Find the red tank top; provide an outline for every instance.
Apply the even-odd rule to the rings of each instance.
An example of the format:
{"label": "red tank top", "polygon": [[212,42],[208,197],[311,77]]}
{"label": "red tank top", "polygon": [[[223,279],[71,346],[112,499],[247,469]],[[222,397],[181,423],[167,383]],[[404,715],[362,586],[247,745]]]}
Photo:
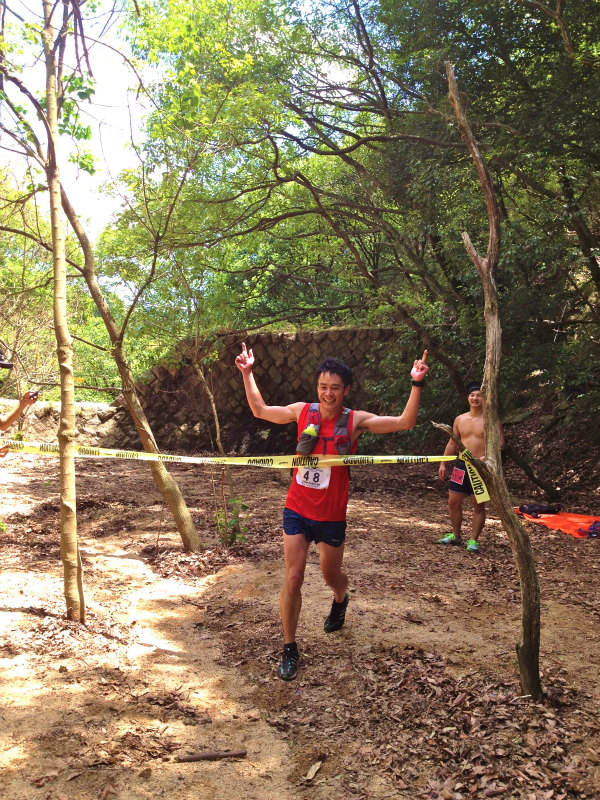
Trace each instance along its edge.
{"label": "red tank top", "polygon": [[[327,488],[311,488],[298,482],[298,471],[308,484],[316,476],[305,468],[294,468],[293,479],[287,495],[286,504],[287,508],[309,519],[320,521],[345,521],[348,497],[349,475],[347,467],[340,466],[327,468],[330,472]],[[336,419],[328,420],[321,417],[321,422],[318,440],[312,455],[337,455],[333,441]],[[298,419],[298,438],[308,423],[308,412],[310,404],[306,403]],[[349,432],[353,431],[353,412],[351,410],[348,423]],[[352,452],[356,451],[356,441],[352,446]]]}

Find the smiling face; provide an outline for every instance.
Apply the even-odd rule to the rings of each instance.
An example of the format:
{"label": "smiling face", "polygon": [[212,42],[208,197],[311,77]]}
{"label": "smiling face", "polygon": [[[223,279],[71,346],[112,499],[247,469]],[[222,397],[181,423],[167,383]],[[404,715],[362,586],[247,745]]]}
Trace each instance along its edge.
{"label": "smiling face", "polygon": [[348,394],[350,390],[350,385],[345,385],[342,377],[334,373],[324,372],[319,375],[317,382],[317,392],[319,401],[321,405],[321,413],[324,418],[330,419],[338,415],[343,407],[344,403],[344,399]]}
{"label": "smiling face", "polygon": [[467,400],[469,404],[470,408],[477,409],[482,408],[483,402],[483,398],[482,394],[480,390],[474,390],[469,393]]}

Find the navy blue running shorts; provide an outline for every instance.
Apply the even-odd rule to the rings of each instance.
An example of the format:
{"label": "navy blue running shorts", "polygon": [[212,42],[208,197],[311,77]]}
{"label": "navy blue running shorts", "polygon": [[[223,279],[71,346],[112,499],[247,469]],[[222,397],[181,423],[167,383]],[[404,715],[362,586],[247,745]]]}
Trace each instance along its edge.
{"label": "navy blue running shorts", "polygon": [[287,508],[284,508],[283,517],[283,526],[285,534],[290,535],[303,534],[308,542],[314,542],[318,544],[322,542],[334,547],[338,547],[342,545],[346,537],[346,521],[318,521],[309,519]]}
{"label": "navy blue running shorts", "polygon": [[457,459],[453,467],[448,488],[450,492],[459,493],[469,496],[474,494],[466,467],[465,463],[461,459]]}

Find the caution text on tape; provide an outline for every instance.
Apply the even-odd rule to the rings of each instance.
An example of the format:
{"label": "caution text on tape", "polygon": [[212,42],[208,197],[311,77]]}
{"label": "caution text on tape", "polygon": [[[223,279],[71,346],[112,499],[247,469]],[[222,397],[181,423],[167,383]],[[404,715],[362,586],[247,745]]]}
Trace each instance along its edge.
{"label": "caution text on tape", "polygon": [[[73,449],[75,457],[102,458],[110,458],[168,463],[183,463],[203,465],[244,466],[281,469],[290,468],[342,466],[362,466],[386,464],[421,464],[438,462],[453,461],[457,457],[450,455],[419,456],[413,455],[371,455],[319,456],[289,455],[257,456],[211,456],[205,457],[172,455],[168,454],[92,447],[74,444]],[[1,446],[13,452],[59,455],[59,445],[54,443],[28,442],[13,440],[1,440]],[[466,457],[465,461],[477,503],[489,501],[489,495],[484,483],[472,463]]]}

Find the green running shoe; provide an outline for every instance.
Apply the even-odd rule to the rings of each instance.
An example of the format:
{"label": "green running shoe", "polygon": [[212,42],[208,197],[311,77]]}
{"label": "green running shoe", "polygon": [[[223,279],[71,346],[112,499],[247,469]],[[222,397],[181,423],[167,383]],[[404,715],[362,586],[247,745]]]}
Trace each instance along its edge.
{"label": "green running shoe", "polygon": [[473,539],[471,539],[467,541],[466,548],[467,551],[473,553],[477,553],[479,550],[477,541]]}
{"label": "green running shoe", "polygon": [[452,531],[440,539],[439,538],[438,543],[450,545],[459,545],[463,542],[459,537],[458,539]]}

